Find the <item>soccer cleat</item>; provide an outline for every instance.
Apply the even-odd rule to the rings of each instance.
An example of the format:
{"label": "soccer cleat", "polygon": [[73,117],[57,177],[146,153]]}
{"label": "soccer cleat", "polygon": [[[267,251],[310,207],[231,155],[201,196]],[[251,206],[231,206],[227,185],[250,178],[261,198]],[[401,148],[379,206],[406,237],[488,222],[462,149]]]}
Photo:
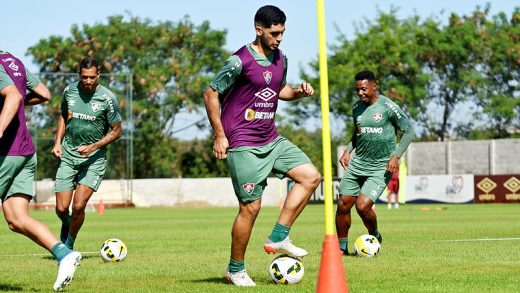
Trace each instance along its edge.
{"label": "soccer cleat", "polygon": [[290,239],[289,240],[289,236],[288,235],[285,239],[279,242],[272,242],[269,237],[264,244],[264,249],[267,253],[272,254],[278,253],[283,254],[287,254],[294,257],[302,257],[308,255],[307,251],[294,245]]}
{"label": "soccer cleat", "polygon": [[232,273],[232,272],[227,271],[225,276],[228,281],[236,286],[256,286],[256,284],[249,276],[246,271],[247,270],[240,270],[242,271]]}
{"label": "soccer cleat", "polygon": [[57,278],[55,282],[53,287],[54,291],[62,291],[66,286],[70,284],[74,276],[77,266],[79,266],[82,257],[80,253],[75,251],[73,251],[67,255],[60,261],[59,266]]}
{"label": "soccer cleat", "polygon": [[343,256],[349,256],[348,249],[346,250],[340,249],[341,252]]}

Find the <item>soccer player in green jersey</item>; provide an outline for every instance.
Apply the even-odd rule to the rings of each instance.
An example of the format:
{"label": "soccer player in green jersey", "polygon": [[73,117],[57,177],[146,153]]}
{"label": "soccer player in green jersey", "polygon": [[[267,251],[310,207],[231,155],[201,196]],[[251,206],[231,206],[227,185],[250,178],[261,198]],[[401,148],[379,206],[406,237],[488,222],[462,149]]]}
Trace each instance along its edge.
{"label": "soccer player in green jersey", "polygon": [[81,259],[81,254],[68,248],[55,237],[46,225],[32,218],[28,213],[29,203],[33,196],[33,187],[36,164],[36,150],[26,125],[24,107],[26,105],[36,105],[50,100],[51,96],[49,90],[41,83],[39,79],[27,71],[23,63],[17,58],[7,52],[0,50],[0,195],[2,202],[2,209],[5,220],[12,231],[26,236],[39,245],[51,252],[58,261],[59,265],[58,274],[53,287],[55,291],[60,291],[71,282],[77,267]]}
{"label": "soccer player in green jersey", "polygon": [[[79,82],[71,83],[65,88],[61,105],[61,114],[58,121],[55,143],[51,153],[60,159],[60,164],[56,176],[56,182],[54,188],[56,195],[56,213],[62,221],[61,239],[67,247],[72,249],[78,233],[83,224],[85,217],[85,208],[90,198],[98,188],[104,175],[107,164],[106,155],[106,146],[121,137],[121,113],[115,95],[109,90],[98,83],[100,72],[98,62],[92,58],[86,58],[81,61],[79,71]],[[69,216],[69,207],[72,203],[72,214]]]}
{"label": "soccer player in green jersey", "polygon": [[[375,75],[370,71],[361,71],[355,75],[356,92],[360,100],[353,105],[353,120],[355,124],[355,130],[345,152],[338,161],[346,170],[340,183],[338,204],[336,216],[336,228],[341,250],[348,256],[348,234],[351,224],[351,208],[355,205],[357,211],[369,233],[382,242],[382,236],[378,229],[376,212],[371,207],[381,195],[392,176],[399,168],[399,159],[403,154],[414,136],[413,128],[408,118],[397,104],[388,98],[378,93]],[[398,130],[402,132],[402,136],[398,146],[396,134]],[[351,159],[351,153],[355,149],[354,154]]]}

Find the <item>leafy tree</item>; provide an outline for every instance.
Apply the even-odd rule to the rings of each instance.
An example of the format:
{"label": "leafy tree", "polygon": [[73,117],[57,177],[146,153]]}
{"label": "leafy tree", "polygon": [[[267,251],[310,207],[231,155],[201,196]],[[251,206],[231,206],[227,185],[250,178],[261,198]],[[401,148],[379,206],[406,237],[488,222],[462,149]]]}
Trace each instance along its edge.
{"label": "leafy tree", "polygon": [[[92,25],[73,26],[69,37],[53,36],[41,40],[28,50],[43,72],[77,72],[80,61],[86,56],[95,57],[103,63],[102,72],[111,74],[109,81],[109,88],[124,92],[122,74],[131,74],[133,101],[133,112],[124,130],[134,130],[134,174],[135,178],[152,177],[168,177],[172,175],[175,156],[172,144],[171,134],[174,130],[176,117],[182,110],[199,111],[203,105],[202,92],[209,82],[212,75],[221,65],[228,54],[223,48],[226,32],[211,29],[208,21],[196,26],[187,17],[177,22],[168,21],[155,23],[148,19],[143,20],[131,15],[127,17],[118,15],[109,17],[106,24],[99,23]],[[60,99],[54,99],[48,110],[50,117],[46,123],[47,127],[55,124],[55,117],[58,113]],[[71,81],[71,77],[53,81],[52,88],[61,91],[67,83]],[[128,107],[120,97],[119,101],[124,112]]]}
{"label": "leafy tree", "polygon": [[479,66],[481,74],[485,77],[479,85],[480,90],[477,96],[477,105],[483,110],[477,118],[486,118],[490,125],[486,125],[490,134],[487,138],[502,138],[514,136],[520,132],[520,33],[520,8],[516,8],[509,21],[505,13],[500,13],[491,19],[487,19],[487,11],[476,13],[472,16],[472,20],[480,24],[480,35],[481,49],[479,53],[481,62]]}
{"label": "leafy tree", "polygon": [[[450,15],[446,25],[432,17],[422,20],[416,15],[403,19],[397,19],[395,7],[387,13],[381,11],[374,22],[367,20],[356,28],[355,36],[351,41],[342,35],[332,49],[329,58],[329,80],[331,113],[347,123],[350,119],[352,105],[356,100],[353,78],[356,72],[366,69],[373,70],[378,78],[381,93],[395,99],[411,117],[423,140],[443,140],[452,133],[465,137],[484,119],[495,131],[497,137],[507,137],[509,133],[518,131],[519,121],[519,61],[518,23],[520,18],[517,8],[509,22],[503,13],[489,19],[489,6],[484,9],[477,8],[470,16]],[[307,99],[299,104],[291,113],[313,115],[318,113],[316,100]],[[460,115],[458,109],[473,104],[477,110],[469,123],[456,122],[453,115]],[[312,69],[310,73],[302,72],[302,76],[315,84],[319,83],[318,65],[316,61],[310,64]]]}

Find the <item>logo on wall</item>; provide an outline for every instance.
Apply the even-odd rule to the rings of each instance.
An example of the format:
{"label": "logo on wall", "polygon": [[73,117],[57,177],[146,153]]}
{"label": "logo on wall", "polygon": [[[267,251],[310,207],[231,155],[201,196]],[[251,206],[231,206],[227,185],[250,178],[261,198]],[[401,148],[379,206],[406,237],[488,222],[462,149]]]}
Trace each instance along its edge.
{"label": "logo on wall", "polygon": [[428,187],[428,178],[423,176],[424,177],[420,177],[419,181],[415,186],[415,191],[421,192],[422,191],[426,191]]}
{"label": "logo on wall", "polygon": [[503,186],[513,194],[505,194],[505,199],[508,201],[516,201],[520,200],[520,194],[515,193],[520,189],[520,180],[515,177],[510,177],[507,181],[503,183]]}
{"label": "logo on wall", "polygon": [[265,80],[267,84],[271,84],[270,83],[272,79],[272,72],[271,72],[267,70],[267,72],[266,70],[263,74],[264,80]]}
{"label": "logo on wall", "polygon": [[505,188],[514,193],[516,193],[520,188],[520,180],[515,177],[512,177],[509,179],[503,184]]}
{"label": "logo on wall", "polygon": [[477,185],[477,186],[480,190],[484,191],[485,194],[489,194],[491,191],[497,187],[497,185],[495,182],[490,179],[486,177],[487,178],[482,179]]}
{"label": "logo on wall", "polygon": [[246,183],[242,185],[242,186],[246,193],[250,195],[253,192],[255,185],[254,183]]}
{"label": "logo on wall", "polygon": [[458,195],[460,194],[462,190],[464,185],[463,178],[462,176],[453,176],[452,179],[451,185],[447,185],[446,188],[446,193],[449,195]]}

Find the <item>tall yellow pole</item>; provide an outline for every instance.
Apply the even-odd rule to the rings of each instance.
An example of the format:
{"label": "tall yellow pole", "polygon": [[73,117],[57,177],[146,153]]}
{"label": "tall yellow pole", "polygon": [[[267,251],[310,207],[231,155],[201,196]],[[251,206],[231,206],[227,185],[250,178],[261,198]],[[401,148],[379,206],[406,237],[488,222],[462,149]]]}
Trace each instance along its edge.
{"label": "tall yellow pole", "polygon": [[322,250],[322,254],[316,291],[318,293],[327,293],[331,292],[342,293],[348,293],[349,289],[347,283],[337,236],[334,227],[332,180],[331,147],[329,108],[328,75],[327,60],[327,51],[325,29],[325,23],[324,0],[317,0],[318,27],[319,43],[319,63],[322,123],[322,134],[324,173],[325,229],[325,237]]}
{"label": "tall yellow pole", "polygon": [[317,0],[318,26],[319,52],[320,91],[322,122],[322,140],[323,164],[324,168],[323,172],[324,180],[325,221],[325,230],[327,235],[334,235],[333,195],[332,190],[332,175],[331,152],[330,120],[329,115],[330,110],[329,101],[328,76],[327,57],[326,35],[325,32],[325,23],[324,0]]}

